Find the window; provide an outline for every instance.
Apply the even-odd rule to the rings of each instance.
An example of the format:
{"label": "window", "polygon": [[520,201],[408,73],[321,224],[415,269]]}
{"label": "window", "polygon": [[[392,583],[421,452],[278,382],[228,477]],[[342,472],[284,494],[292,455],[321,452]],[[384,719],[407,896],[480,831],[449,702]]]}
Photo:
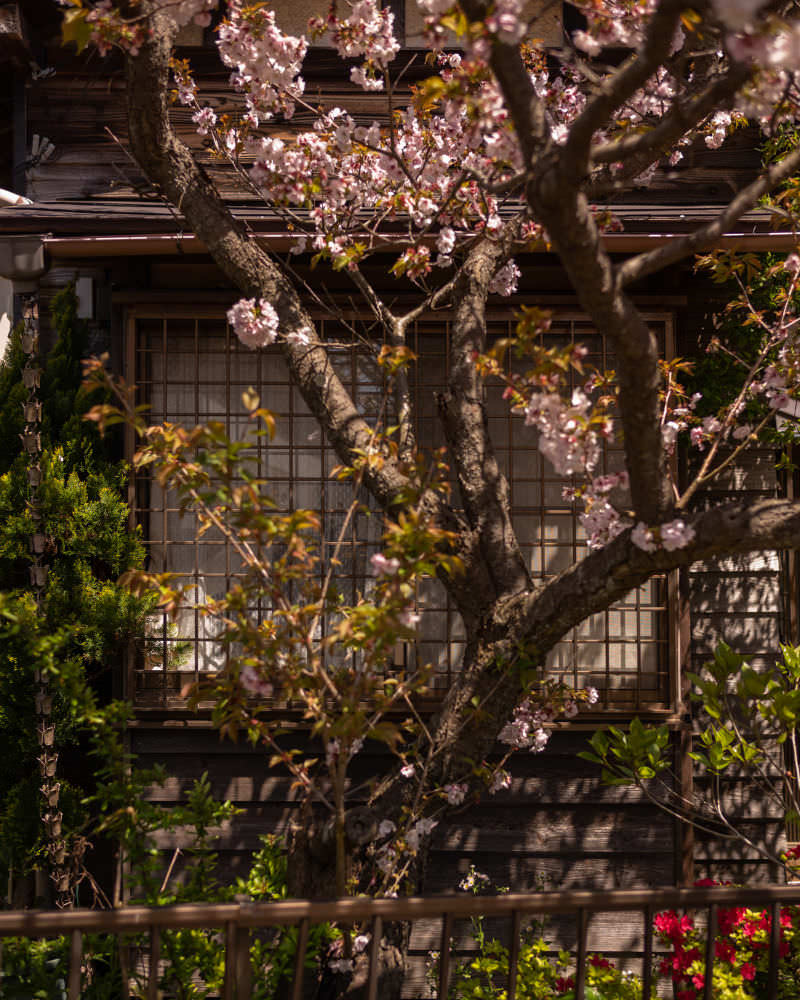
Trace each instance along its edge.
{"label": "window", "polygon": [[[135,309],[131,315],[129,361],[152,420],[190,424],[211,419],[224,420],[231,437],[244,436],[247,420],[239,400],[244,389],[253,384],[279,420],[274,441],[254,446],[251,457],[258,475],[268,480],[270,493],[281,511],[304,506],[321,512],[325,545],[333,547],[352,497],[352,487],[329,479],[338,461],[296,388],[291,385],[279,351],[249,352],[228,330],[222,309],[205,313],[158,309]],[[601,692],[601,707],[611,710],[667,710],[670,705],[673,645],[669,640],[672,581],[660,575],[577,627],[550,653],[547,672],[577,687],[594,686]],[[575,504],[563,497],[564,482],[537,450],[535,432],[510,413],[498,384],[486,388],[489,426],[502,468],[509,478],[515,526],[534,579],[550,579],[585,554],[586,544]],[[209,531],[198,540],[192,516],[179,517],[175,497],[142,475],[135,482],[136,514],[148,545],[150,568],[191,578],[197,599],[222,594],[237,574],[237,563],[225,539]],[[223,665],[211,618],[186,610],[171,624],[159,616],[151,619],[150,636],[135,665],[135,688],[140,701],[165,699],[185,681]],[[464,646],[463,625],[438,580],[422,581],[417,597],[421,617],[417,642],[396,651],[399,661],[412,656],[434,665],[433,689],[446,690],[459,666]],[[446,383],[449,324],[444,314],[418,320],[410,345],[420,359],[411,372],[420,446],[428,448],[444,445],[434,394]],[[322,318],[319,329],[330,342],[332,361],[365,417],[376,416],[383,394],[378,370],[364,347],[342,326]],[[348,601],[369,585],[369,557],[378,549],[382,530],[380,516],[356,519],[343,546],[335,583]],[[588,363],[613,369],[615,360],[602,339],[579,314],[556,314],[547,342],[579,341],[589,347]],[[661,314],[648,317],[666,352],[671,349],[671,319]],[[513,313],[494,314],[490,335],[507,336],[513,331]],[[605,445],[602,471],[622,468],[622,451]]]}

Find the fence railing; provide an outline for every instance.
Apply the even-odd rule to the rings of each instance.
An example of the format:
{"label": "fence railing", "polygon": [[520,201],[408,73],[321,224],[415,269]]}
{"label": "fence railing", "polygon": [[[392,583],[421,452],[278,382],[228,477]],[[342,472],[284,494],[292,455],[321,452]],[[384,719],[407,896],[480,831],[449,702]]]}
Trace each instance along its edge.
{"label": "fence railing", "polygon": [[82,936],[86,933],[123,934],[149,934],[149,961],[148,998],[157,999],[161,932],[165,930],[224,928],[225,966],[223,1000],[242,1000],[251,996],[253,987],[249,951],[252,930],[266,927],[297,926],[298,934],[292,998],[302,1000],[304,963],[311,926],[328,922],[346,925],[369,922],[371,931],[366,1000],[378,1000],[379,948],[385,923],[437,918],[441,921],[437,999],[446,1000],[451,969],[450,946],[454,920],[475,917],[506,918],[510,923],[509,973],[506,988],[508,1000],[515,1000],[522,919],[527,916],[575,915],[577,936],[574,996],[578,1000],[585,1000],[588,927],[593,913],[640,910],[642,917],[642,998],[650,998],[653,979],[653,916],[662,910],[707,912],[704,1000],[711,1000],[715,937],[719,907],[744,907],[770,910],[768,999],[777,998],[782,905],[800,905],[800,885],[743,888],[733,887],[512,894],[493,897],[454,895],[392,899],[350,898],[325,901],[292,900],[266,903],[196,904],[156,908],[130,906],[110,911],[80,910],[52,912],[36,910],[0,912],[0,939],[10,936],[36,938],[66,935],[70,941],[70,960],[67,993],[69,1000],[79,1000],[81,993]]}

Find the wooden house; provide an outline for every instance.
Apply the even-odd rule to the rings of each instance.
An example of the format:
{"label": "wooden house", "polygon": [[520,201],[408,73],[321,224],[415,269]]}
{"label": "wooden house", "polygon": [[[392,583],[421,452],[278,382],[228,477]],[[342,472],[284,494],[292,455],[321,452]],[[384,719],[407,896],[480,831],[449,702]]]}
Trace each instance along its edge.
{"label": "wooden house", "polygon": [[[200,244],[146,182],[127,151],[121,62],[116,55],[77,54],[59,45],[59,8],[48,0],[0,4],[1,112],[0,187],[30,199],[30,203],[0,205],[0,310],[13,317],[15,296],[22,288],[37,288],[45,341],[48,298],[68,281],[76,281],[83,315],[90,320],[96,351],[109,350],[114,367],[140,386],[154,417],[190,423],[216,415],[236,430],[240,391],[254,382],[281,419],[275,444],[260,460],[280,506],[319,507],[332,530],[341,522],[342,495],[328,478],[333,456],[276,354],[251,355],[231,339],[224,313],[237,296]],[[426,892],[452,890],[470,863],[514,888],[620,888],[686,882],[709,873],[747,882],[772,875],[758,857],[697,835],[662,814],[632,789],[606,786],[576,755],[593,729],[637,715],[669,724],[684,781],[692,780],[685,756],[693,732],[683,678],[723,637],[756,665],[768,666],[780,641],[799,641],[795,556],[762,555],[721,559],[651,581],[612,609],[588,621],[554,651],[550,669],[579,686],[593,684],[602,694],[596,712],[558,726],[545,753],[512,758],[513,789],[457,816],[436,833]],[[144,762],[164,762],[173,777],[156,796],[177,803],[189,781],[208,770],[215,792],[245,808],[244,816],[221,834],[218,848],[234,871],[262,833],[281,828],[294,806],[288,780],[268,770],[263,753],[219,739],[206,715],[188,711],[180,693],[186,681],[219,664],[209,623],[187,611],[173,631],[155,621],[150,644],[119,669],[115,688],[137,706],[131,744]],[[622,255],[658,244],[713,214],[759,167],[758,136],[741,130],[719,152],[692,146],[680,164],[614,207],[624,230],[603,237],[611,251]],[[501,457],[509,473],[518,530],[534,575],[553,575],[583,547],[574,506],[562,498],[562,484],[512,422],[498,395],[487,402]],[[192,575],[199,593],[217,593],[236,571],[226,546],[216,539],[196,540],[190,519],[181,519],[157,486],[140,477],[130,490],[133,512],[150,546],[151,566]],[[695,274],[689,261],[633,289],[668,354],[690,355],[701,344],[724,292]],[[517,305],[535,303],[554,309],[554,333],[589,343],[593,357],[614,364],[607,347],[587,323],[556,259],[541,252],[517,260],[523,273],[518,295],[493,305],[492,323],[498,334],[508,330]],[[432,701],[458,666],[461,632],[443,591],[434,584],[421,599],[423,614],[416,654],[437,665]],[[414,374],[422,440],[439,444],[433,395],[445,378],[447,321],[438,316],[418,320],[412,346],[424,359]],[[257,237],[278,251],[288,249],[289,235],[276,217],[251,198],[233,190],[227,172],[202,145],[186,109],[175,107],[176,126]],[[311,51],[304,68],[309,95],[367,118],[384,114],[380,97],[355,90],[329,49]],[[763,449],[714,486],[727,495],[770,496],[797,486],[778,479],[774,454]],[[223,112],[230,102],[224,70],[201,28],[183,37],[202,92]],[[752,212],[724,240],[729,245],[756,251],[793,246],[791,234],[776,233],[760,213]],[[369,362],[354,344],[337,352],[336,366],[366,408],[373,390]],[[341,586],[357,589],[377,539],[353,534],[342,570]],[[736,788],[754,836],[780,843],[784,824]],[[634,944],[634,932],[622,921],[593,924],[589,946],[623,952]],[[415,6],[396,7],[405,20],[404,62],[414,55],[420,29]],[[346,276],[326,272],[324,293],[352,313]],[[386,765],[380,752],[364,753],[356,766],[366,776]],[[559,35],[562,23],[552,7],[542,31]],[[315,4],[309,0],[291,6],[300,24]],[[297,268],[312,284],[322,280],[302,258]],[[406,76],[411,83],[425,68],[415,63]],[[319,318],[336,333],[336,320]]]}

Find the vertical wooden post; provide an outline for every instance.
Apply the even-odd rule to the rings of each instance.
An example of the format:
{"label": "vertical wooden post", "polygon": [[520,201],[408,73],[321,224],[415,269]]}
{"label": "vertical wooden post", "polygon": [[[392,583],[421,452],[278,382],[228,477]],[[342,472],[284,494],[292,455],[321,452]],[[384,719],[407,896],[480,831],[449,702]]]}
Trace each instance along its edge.
{"label": "vertical wooden post", "polygon": [[80,929],[75,928],[71,933],[70,940],[70,955],[68,989],[68,1000],[80,1000],[81,990],[82,935]]}
{"label": "vertical wooden post", "polygon": [[251,997],[252,989],[252,972],[250,960],[250,939],[251,935],[249,927],[238,927],[236,935],[236,954],[235,958],[236,970],[236,1000],[244,1000]]}
{"label": "vertical wooden post", "polygon": [[378,1000],[377,993],[379,974],[380,948],[382,932],[382,918],[377,914],[372,921],[372,939],[370,945],[368,977],[367,996],[366,1000]]}
{"label": "vertical wooden post", "polygon": [[[681,717],[675,747],[675,770],[679,786],[677,790],[683,801],[691,802],[693,795],[693,763],[689,755],[693,748],[693,742],[690,693],[691,685],[686,674],[690,666],[691,622],[688,595],[688,570],[682,569],[677,574],[675,602],[676,626],[673,635],[675,646],[674,670],[676,670],[676,709]],[[695,873],[694,868],[695,842],[694,827],[689,823],[676,819],[675,880],[676,885],[690,886],[694,883]]]}
{"label": "vertical wooden post", "polygon": [[521,915],[520,910],[514,910],[512,914],[511,927],[511,939],[509,949],[509,958],[507,996],[508,1000],[515,1000],[518,974],[518,964],[520,945]]}
{"label": "vertical wooden post", "polygon": [[585,1000],[586,970],[588,923],[588,914],[585,908],[581,907],[577,912],[576,918],[577,924],[577,952],[575,986],[575,1000]]}
{"label": "vertical wooden post", "polygon": [[652,908],[648,906],[644,910],[643,914],[644,922],[644,945],[642,979],[642,1000],[650,1000],[652,989],[653,936],[653,915]]}
{"label": "vertical wooden post", "polygon": [[159,967],[160,959],[160,947],[161,941],[159,928],[153,924],[150,929],[149,965],[148,990],[147,996],[148,1000],[158,1000]]}
{"label": "vertical wooden post", "polygon": [[223,1000],[235,1000],[236,992],[236,924],[230,920],[225,927],[225,969],[223,989]]}
{"label": "vertical wooden post", "polygon": [[781,921],[780,923],[781,908],[779,902],[774,902],[771,906],[771,922],[769,948],[769,963],[767,997],[771,1000],[778,997],[778,974],[780,955]]}
{"label": "vertical wooden post", "polygon": [[450,941],[452,934],[452,927],[453,919],[452,914],[448,912],[442,916],[442,929],[441,934],[437,1000],[446,1000],[448,992],[450,973]]}
{"label": "vertical wooden post", "polygon": [[710,904],[708,908],[707,934],[705,960],[705,969],[704,1000],[714,1000],[713,985],[713,972],[715,953],[715,942],[718,924],[717,917],[717,904]]}
{"label": "vertical wooden post", "polygon": [[297,949],[295,961],[295,967],[292,1000],[302,1000],[305,961],[308,944],[310,929],[310,922],[308,917],[302,919],[298,931]]}

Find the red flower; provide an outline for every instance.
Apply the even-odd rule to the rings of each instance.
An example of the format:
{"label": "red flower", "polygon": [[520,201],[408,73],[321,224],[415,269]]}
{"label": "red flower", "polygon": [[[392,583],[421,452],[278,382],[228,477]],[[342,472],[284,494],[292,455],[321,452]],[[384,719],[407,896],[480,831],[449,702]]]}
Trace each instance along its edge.
{"label": "red flower", "polygon": [[560,993],[565,993],[574,988],[574,978],[570,976],[568,977],[559,977],[556,981],[556,990]]}
{"label": "red flower", "polygon": [[717,940],[715,943],[715,954],[717,958],[733,964],[736,955],[736,951],[734,947],[730,942],[723,940]]}
{"label": "red flower", "polygon": [[692,976],[692,981],[694,985],[697,990],[702,990],[705,984],[705,980],[704,975],[700,974],[696,974]]}
{"label": "red flower", "polygon": [[721,883],[709,877],[694,881],[694,887],[706,887],[719,886]]}
{"label": "red flower", "polygon": [[696,994],[693,989],[679,990],[677,994],[676,1000],[696,1000]]}
{"label": "red flower", "polygon": [[756,971],[755,967],[749,962],[743,964],[740,969],[741,974],[743,979],[750,981],[754,979]]}
{"label": "red flower", "polygon": [[614,968],[613,964],[606,959],[596,954],[589,956],[589,964],[598,968]]}
{"label": "red flower", "polygon": [[654,919],[654,926],[657,932],[665,938],[675,944],[679,943],[687,932],[693,929],[694,925],[691,917],[685,915],[679,919],[677,915],[674,911],[665,911],[656,915]]}
{"label": "red flower", "polygon": [[746,911],[745,908],[734,908],[720,909],[718,916],[718,925],[720,933],[724,935],[729,935],[734,930]]}

